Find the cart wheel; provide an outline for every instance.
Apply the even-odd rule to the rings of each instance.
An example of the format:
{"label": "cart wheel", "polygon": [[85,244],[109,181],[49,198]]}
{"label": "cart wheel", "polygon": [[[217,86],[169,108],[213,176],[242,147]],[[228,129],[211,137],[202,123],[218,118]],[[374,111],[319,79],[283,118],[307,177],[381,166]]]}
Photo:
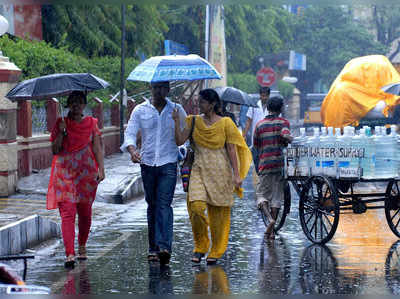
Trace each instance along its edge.
{"label": "cart wheel", "polygon": [[388,225],[392,231],[396,236],[400,238],[400,189],[397,181],[393,180],[389,182],[386,192],[385,207],[385,213]]}
{"label": "cart wheel", "polygon": [[[291,200],[291,195],[290,186],[288,181],[285,182],[284,197],[284,203],[283,208],[279,209],[276,222],[274,229],[275,232],[277,232],[283,227],[287,214],[289,214],[290,210]],[[260,211],[261,216],[266,227],[268,226],[269,222],[266,216],[263,212]]]}
{"label": "cart wheel", "polygon": [[302,228],[307,238],[314,243],[323,244],[331,240],[336,231],[338,224],[340,211],[337,193],[332,182],[329,178],[322,176],[315,176],[308,179],[300,195],[299,208],[299,215]]}
{"label": "cart wheel", "polygon": [[390,291],[393,295],[399,295],[400,293],[400,287],[399,289],[400,283],[399,275],[400,273],[400,241],[398,241],[393,244],[389,250],[385,263],[385,279],[388,287]]}
{"label": "cart wheel", "polygon": [[325,245],[313,244],[304,249],[302,256],[299,269],[300,284],[303,294],[335,294],[339,293],[339,283],[338,264],[336,259],[329,248]]}

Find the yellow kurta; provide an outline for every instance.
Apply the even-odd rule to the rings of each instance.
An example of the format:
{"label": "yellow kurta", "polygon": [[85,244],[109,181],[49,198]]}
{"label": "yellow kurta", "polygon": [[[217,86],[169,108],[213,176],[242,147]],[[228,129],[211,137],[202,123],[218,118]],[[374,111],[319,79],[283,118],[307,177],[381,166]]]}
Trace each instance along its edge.
{"label": "yellow kurta", "polygon": [[[193,132],[193,138],[195,145],[195,158],[191,173],[189,187],[189,201],[204,201],[213,206],[222,206],[229,207],[233,205],[233,195],[234,187],[232,173],[232,169],[225,145],[229,143],[236,145],[236,150],[238,158],[239,175],[243,180],[246,176],[252,160],[251,153],[239,131],[230,118],[224,117],[212,125],[207,127],[201,116],[196,116],[195,130]],[[191,126],[193,116],[189,116],[186,120],[189,126]]]}
{"label": "yellow kurta", "polygon": [[225,147],[218,149],[210,149],[197,145],[196,144],[195,155],[195,159],[191,172],[189,188],[189,201],[204,201],[213,206],[233,206],[234,201],[233,194],[234,185],[232,178],[232,170],[228,156],[227,151]]}

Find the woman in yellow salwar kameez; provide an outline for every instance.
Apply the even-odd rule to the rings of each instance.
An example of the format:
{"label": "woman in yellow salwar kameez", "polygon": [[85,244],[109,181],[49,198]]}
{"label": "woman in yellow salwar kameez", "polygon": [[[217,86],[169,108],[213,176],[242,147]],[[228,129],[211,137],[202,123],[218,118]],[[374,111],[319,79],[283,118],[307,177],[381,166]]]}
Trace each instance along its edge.
{"label": "woman in yellow salwar kameez", "polygon": [[[207,264],[215,264],[220,257],[225,253],[228,244],[231,209],[234,203],[234,190],[240,196],[243,191],[241,185],[248,172],[252,159],[251,153],[238,129],[229,117],[221,117],[218,113],[221,104],[218,94],[212,89],[206,89],[199,92],[199,106],[201,115],[195,116],[191,115],[186,118],[187,126],[182,132],[179,128],[179,114],[174,112],[173,116],[175,123],[175,137],[177,145],[181,145],[189,138],[192,124],[192,118],[195,117],[195,125],[192,135],[194,143],[195,157],[190,178],[188,194],[188,211],[192,226],[194,246],[192,262],[197,263],[207,254]],[[210,228],[211,238],[211,250],[208,234]]]}

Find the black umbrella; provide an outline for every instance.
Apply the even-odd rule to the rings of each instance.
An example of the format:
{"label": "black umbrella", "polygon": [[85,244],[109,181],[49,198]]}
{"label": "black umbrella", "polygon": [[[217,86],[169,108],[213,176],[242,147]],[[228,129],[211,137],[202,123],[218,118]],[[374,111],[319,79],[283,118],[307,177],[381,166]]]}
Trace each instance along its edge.
{"label": "black umbrella", "polygon": [[381,88],[381,90],[387,93],[393,94],[396,95],[400,95],[400,82],[396,83],[394,83],[386,85],[385,86]]}
{"label": "black umbrella", "polygon": [[218,93],[218,94],[221,100],[222,101],[231,103],[239,105],[243,105],[255,107],[258,107],[256,102],[253,100],[251,98],[248,94],[236,88],[232,87],[217,87],[213,89]]}
{"label": "black umbrella", "polygon": [[48,75],[27,80],[21,82],[11,89],[6,96],[9,99],[13,101],[24,100],[38,100],[51,98],[53,97],[69,95],[72,91],[79,91],[88,92],[108,87],[109,83],[89,73],[62,73],[58,74]]}

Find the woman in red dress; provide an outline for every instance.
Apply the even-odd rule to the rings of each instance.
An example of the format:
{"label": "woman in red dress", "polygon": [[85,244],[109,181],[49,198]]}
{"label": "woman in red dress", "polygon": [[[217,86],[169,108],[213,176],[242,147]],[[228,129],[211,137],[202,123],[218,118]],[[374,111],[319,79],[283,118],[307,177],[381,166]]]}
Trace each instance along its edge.
{"label": "woman in red dress", "polygon": [[79,230],[78,241],[79,246],[77,259],[87,259],[86,252],[86,244],[90,230],[92,214],[92,205],[96,195],[98,183],[105,178],[103,155],[100,139],[101,133],[97,125],[97,119],[89,116],[83,116],[83,111],[87,103],[86,96],[83,92],[76,92],[69,95],[67,102],[69,113],[65,119],[59,118],[51,134],[52,150],[54,155],[47,195],[47,209],[59,209],[61,220],[62,235],[64,243],[66,255],[65,267],[74,267],[75,259],[74,241],[75,237],[75,218],[78,213],[78,226]]}

